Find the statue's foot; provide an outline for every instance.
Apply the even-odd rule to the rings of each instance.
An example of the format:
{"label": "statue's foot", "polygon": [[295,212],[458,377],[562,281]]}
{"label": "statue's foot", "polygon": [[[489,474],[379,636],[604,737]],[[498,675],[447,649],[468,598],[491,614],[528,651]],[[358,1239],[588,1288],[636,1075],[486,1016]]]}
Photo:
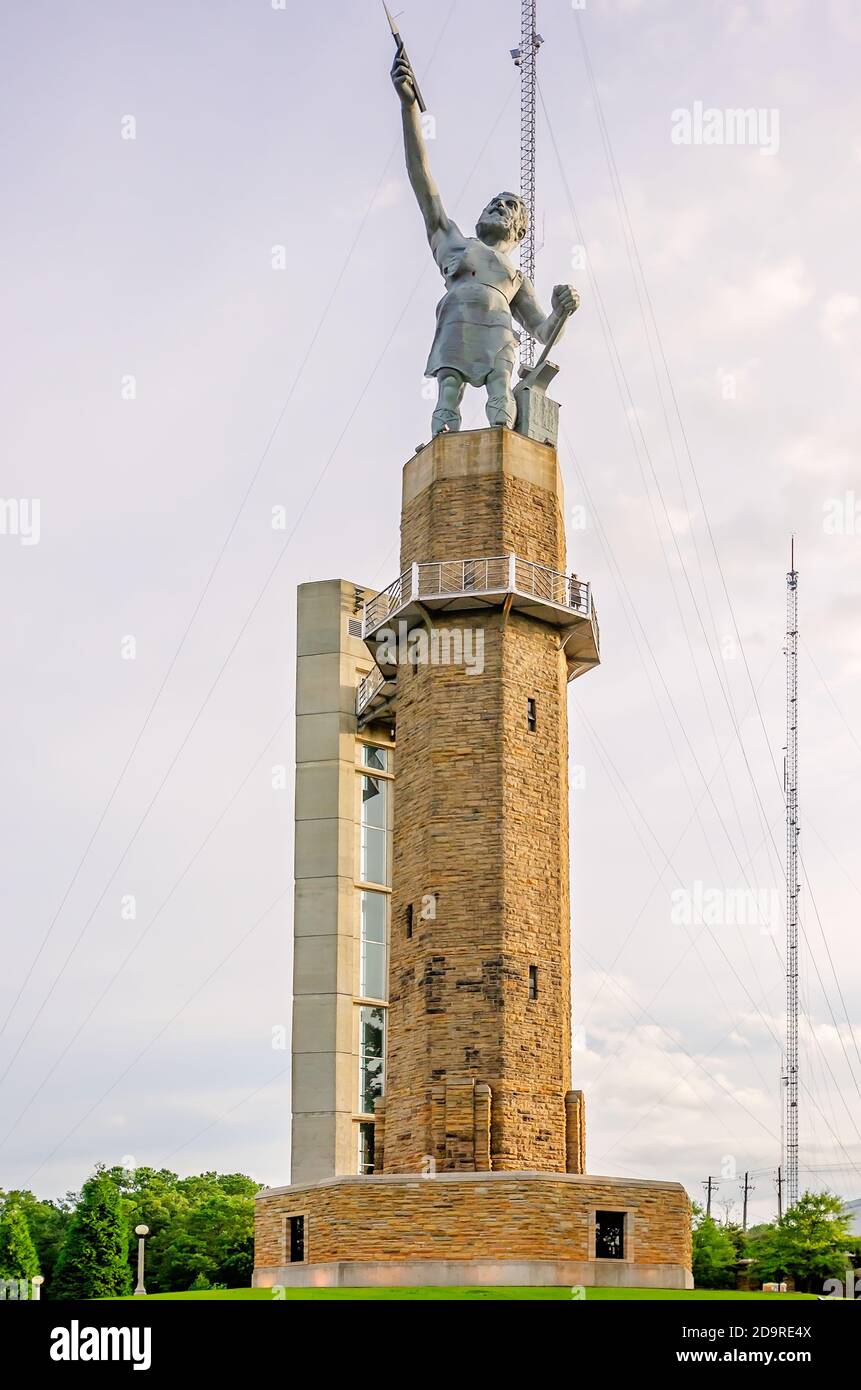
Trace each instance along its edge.
{"label": "statue's foot", "polygon": [[450,432],[460,431],[462,422],[459,412],[445,408],[439,408],[433,412],[432,421],[432,434],[435,438],[439,433]]}
{"label": "statue's foot", "polygon": [[492,402],[487,405],[487,417],[491,427],[502,427],[513,429],[516,422],[517,412],[516,404],[513,398],[503,403]]}

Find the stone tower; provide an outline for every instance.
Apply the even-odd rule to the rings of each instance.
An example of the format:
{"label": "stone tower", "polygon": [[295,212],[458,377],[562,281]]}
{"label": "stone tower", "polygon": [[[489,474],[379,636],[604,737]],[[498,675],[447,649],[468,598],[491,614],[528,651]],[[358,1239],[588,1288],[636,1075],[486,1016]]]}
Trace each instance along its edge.
{"label": "stone tower", "polygon": [[399,765],[406,770],[395,801],[385,1097],[376,1114],[376,1167],[386,1173],[460,1170],[583,1171],[582,1100],[570,1090],[571,1003],[568,871],[567,680],[598,662],[597,631],[588,586],[567,575],[562,487],[555,449],[506,429],[440,435],[404,467],[400,579],[367,609],[366,629],[383,667],[397,638],[397,736]]}
{"label": "stone tower", "polygon": [[[508,1284],[691,1287],[690,1203],[679,1183],[586,1174],[583,1095],[571,1087],[571,1004],[568,857],[566,684],[598,663],[598,629],[589,585],[566,571],[563,498],[555,447],[515,431],[496,429],[440,434],[404,466],[400,574],[384,591],[365,598],[360,624],[344,610],[355,590],[338,583],[305,595],[302,647],[311,663],[302,717],[316,718],[310,692],[337,710],[337,759],[314,726],[301,743],[304,845],[300,868],[313,888],[312,905],[296,894],[303,934],[295,1075],[301,1108],[301,1166],[292,1185],[259,1192],[255,1225],[255,1286]],[[383,938],[366,936],[366,894],[388,894],[386,988],[369,989],[360,961]],[[359,1136],[358,1167],[344,1168],[329,1139],[351,1128]],[[313,632],[313,606],[327,596],[329,618],[324,633]],[[338,875],[339,892],[326,896],[318,881],[323,871]],[[359,636],[366,645],[368,670],[363,674]],[[315,842],[325,835],[331,842],[328,857]]]}

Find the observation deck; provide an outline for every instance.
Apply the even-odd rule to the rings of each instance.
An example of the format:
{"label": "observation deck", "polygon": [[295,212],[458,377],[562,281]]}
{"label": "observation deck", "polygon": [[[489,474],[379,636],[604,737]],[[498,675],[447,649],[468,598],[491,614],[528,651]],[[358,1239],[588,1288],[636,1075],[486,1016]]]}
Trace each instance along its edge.
{"label": "observation deck", "polygon": [[574,575],[563,574],[512,553],[504,556],[482,557],[415,563],[363,606],[362,635],[378,666],[359,686],[357,694],[357,714],[364,723],[394,698],[398,662],[392,655],[393,646],[401,650],[401,636],[427,621],[428,615],[504,608],[558,627],[571,681],[600,663],[599,627],[590,584]]}

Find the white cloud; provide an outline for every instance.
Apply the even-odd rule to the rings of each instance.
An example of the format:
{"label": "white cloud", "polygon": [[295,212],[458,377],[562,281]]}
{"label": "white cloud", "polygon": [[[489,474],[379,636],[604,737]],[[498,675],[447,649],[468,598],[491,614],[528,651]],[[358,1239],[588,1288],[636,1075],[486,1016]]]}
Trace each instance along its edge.
{"label": "white cloud", "polygon": [[820,327],[824,336],[837,346],[847,346],[854,335],[852,330],[857,330],[859,314],[861,310],[861,297],[843,292],[839,292],[830,296],[824,303],[820,318]]}
{"label": "white cloud", "polygon": [[776,327],[783,321],[806,306],[812,300],[814,288],[802,259],[798,256],[791,256],[777,262],[760,264],[743,282],[719,287],[714,290],[712,309],[717,327],[756,332]]}
{"label": "white cloud", "polygon": [[784,441],[777,454],[778,469],[782,474],[790,473],[802,477],[831,479],[836,482],[853,477],[858,472],[857,457],[849,449],[818,433],[804,433]]}
{"label": "white cloud", "polygon": [[749,41],[764,41],[772,38],[775,32],[785,31],[791,23],[801,13],[801,0],[755,0],[755,4],[739,3],[733,6],[729,12],[727,20],[727,32],[733,37],[742,36]]}
{"label": "white cloud", "polygon": [[861,13],[858,8],[857,0],[829,0],[828,14],[831,25],[838,34],[844,37],[854,39],[861,37]]}

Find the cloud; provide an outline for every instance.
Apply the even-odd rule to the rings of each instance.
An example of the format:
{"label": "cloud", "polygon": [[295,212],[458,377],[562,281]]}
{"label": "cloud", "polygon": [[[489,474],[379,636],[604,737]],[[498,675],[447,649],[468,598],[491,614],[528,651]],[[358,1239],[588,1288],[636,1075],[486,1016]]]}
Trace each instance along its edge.
{"label": "cloud", "polygon": [[843,292],[837,292],[829,297],[824,303],[820,317],[820,328],[823,335],[831,342],[839,347],[847,346],[851,340],[857,336],[859,313],[861,313],[861,297]]}
{"label": "cloud", "polygon": [[784,31],[793,19],[797,18],[801,11],[801,0],[758,0],[756,6],[744,3],[738,3],[730,10],[727,21],[728,32],[733,36],[743,35],[745,39],[762,41],[771,38],[776,31]]}
{"label": "cloud", "polygon": [[820,433],[804,433],[786,439],[777,452],[776,460],[779,471],[785,475],[791,474],[798,478],[825,478],[837,482],[855,477],[858,472],[857,456],[849,446],[829,438]]}
{"label": "cloud", "polygon": [[758,332],[776,327],[808,304],[813,297],[814,288],[802,259],[798,256],[789,256],[780,261],[760,265],[743,282],[719,287],[714,290],[712,309],[716,326],[739,331]]}
{"label": "cloud", "polygon": [[857,0],[829,0],[828,15],[832,28],[841,36],[852,39],[858,39],[861,35],[861,16],[858,9]]}

